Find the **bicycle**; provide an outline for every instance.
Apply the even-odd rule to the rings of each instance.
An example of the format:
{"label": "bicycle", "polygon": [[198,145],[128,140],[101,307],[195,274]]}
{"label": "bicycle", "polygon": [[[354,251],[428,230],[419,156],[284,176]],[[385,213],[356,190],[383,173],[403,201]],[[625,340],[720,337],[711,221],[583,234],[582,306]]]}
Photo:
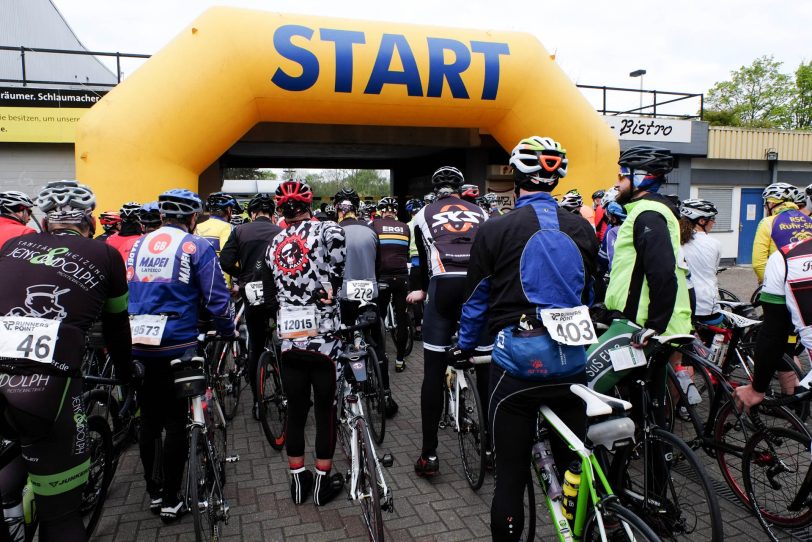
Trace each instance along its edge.
{"label": "bicycle", "polygon": [[93,375],[84,375],[83,380],[86,390],[82,397],[86,412],[100,416],[106,420],[111,430],[113,457],[113,472],[116,471],[120,457],[130,444],[138,444],[140,436],[140,416],[134,392],[131,388],[125,397],[120,380]]}
{"label": "bicycle", "polygon": [[[443,389],[444,395],[443,411],[439,426],[442,430],[449,426],[457,433],[464,474],[471,489],[476,491],[483,485],[486,466],[486,444],[485,433],[487,420],[477,388],[473,383],[473,368],[463,369],[450,366],[446,370],[446,376]],[[474,364],[490,363],[490,356],[478,356],[471,359]]]}
{"label": "bicycle", "polygon": [[338,437],[350,465],[346,478],[349,498],[361,505],[362,517],[367,528],[370,540],[377,542],[385,539],[382,511],[393,512],[393,495],[383,475],[382,467],[391,467],[394,461],[390,454],[386,454],[379,460],[372,438],[371,428],[367,423],[364,405],[369,406],[366,396],[369,391],[367,386],[370,366],[364,352],[372,350],[359,341],[359,331],[372,325],[377,325],[377,321],[362,321],[357,325],[339,330],[337,334],[352,334],[353,342],[338,358],[343,367],[342,377],[339,381],[337,388],[339,430]]}
{"label": "bicycle", "polygon": [[784,407],[803,402],[808,402],[812,396],[812,390],[807,389],[795,395],[777,398],[765,398],[761,405],[751,408],[751,417],[759,430],[748,439],[742,457],[744,488],[759,521],[771,540],[778,541],[778,534],[774,530],[775,526],[786,528],[798,529],[812,525],[812,439],[808,434],[781,427],[766,427],[759,415],[760,409]]}
{"label": "bicycle", "polygon": [[236,414],[239,403],[241,391],[245,385],[244,377],[247,364],[247,350],[244,346],[247,339],[245,325],[242,321],[244,310],[244,304],[241,304],[235,318],[235,326],[240,332],[240,339],[216,340],[206,347],[206,355],[213,361],[213,369],[212,373],[214,388],[217,389],[223,412],[227,421],[232,420]]}
{"label": "bicycle", "polygon": [[[385,329],[392,337],[393,345],[398,341],[396,336],[398,323],[395,314],[393,299],[390,297],[389,303],[387,304],[384,319],[384,325]],[[406,316],[406,343],[404,352],[404,356],[408,356],[412,353],[415,339],[415,326],[411,306],[407,305]],[[379,293],[389,287],[384,283],[378,283]]]}
{"label": "bicycle", "polygon": [[273,449],[278,451],[284,448],[286,437],[288,403],[281,376],[280,353],[278,342],[275,337],[274,330],[270,329],[267,336],[266,347],[258,360],[256,377],[260,424],[267,440]]}
{"label": "bicycle", "polygon": [[[219,539],[221,528],[220,523],[227,524],[229,519],[229,506],[222,490],[226,480],[225,464],[239,461],[239,456],[227,456],[226,420],[219,401],[217,390],[213,385],[210,372],[205,370],[206,361],[203,357],[187,354],[172,361],[175,391],[178,398],[188,398],[190,407],[188,420],[189,438],[189,456],[185,482],[187,507],[191,510],[195,526],[195,535],[198,542]],[[199,338],[201,345],[222,339],[210,334]]]}
{"label": "bicycle", "polygon": [[[643,520],[621,504],[611,488],[593,448],[602,447],[611,450],[631,444],[634,437],[634,424],[625,414],[631,407],[630,403],[598,393],[581,384],[572,384],[569,390],[584,402],[589,425],[587,430],[586,441],[580,440],[549,407],[542,405],[539,410],[535,443],[545,442],[551,430],[556,432],[579,457],[581,464],[581,479],[574,516],[570,523],[564,515],[559,491],[551,491],[551,487],[560,486],[554,469],[550,472],[543,469],[536,458],[531,462],[545,499],[556,534],[561,541],[596,540],[649,540],[656,541],[661,540]],[[531,490],[529,494],[529,522],[525,539],[532,540],[535,535],[535,499]]]}

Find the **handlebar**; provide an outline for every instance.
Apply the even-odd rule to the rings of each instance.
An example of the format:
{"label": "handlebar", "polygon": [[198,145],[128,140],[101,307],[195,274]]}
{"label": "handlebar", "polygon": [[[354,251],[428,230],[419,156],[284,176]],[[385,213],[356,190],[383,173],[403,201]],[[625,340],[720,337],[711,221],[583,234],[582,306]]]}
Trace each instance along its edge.
{"label": "handlebar", "polygon": [[[108,378],[91,375],[84,375],[82,378],[84,383],[107,386],[124,386],[125,384],[122,380],[113,378]],[[127,394],[123,403],[119,411],[119,416],[125,416],[129,414],[135,401],[135,386],[128,386],[127,390]]]}
{"label": "handlebar", "polygon": [[795,394],[778,397],[765,397],[760,406],[763,408],[787,406],[812,398],[812,389],[807,389]]}

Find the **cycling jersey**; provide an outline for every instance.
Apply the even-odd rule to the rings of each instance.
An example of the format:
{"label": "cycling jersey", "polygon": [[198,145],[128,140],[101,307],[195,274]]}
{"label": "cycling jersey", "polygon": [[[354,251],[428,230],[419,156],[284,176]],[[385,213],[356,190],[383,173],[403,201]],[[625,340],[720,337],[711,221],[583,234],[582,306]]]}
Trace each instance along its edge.
{"label": "cycling jersey", "polygon": [[760,296],[762,302],[777,304],[786,306],[789,311],[794,327],[798,331],[801,342],[808,349],[812,349],[812,280],[812,242],[807,240],[787,246],[784,250],[775,251],[769,258],[765,270],[764,281]]}
{"label": "cycling jersey", "polygon": [[220,253],[220,262],[223,270],[233,276],[238,276],[240,284],[243,288],[246,283],[261,280],[261,270],[267,247],[269,243],[283,229],[272,223],[268,217],[258,216],[255,221],[237,226],[232,232]]}
{"label": "cycling jersey", "polygon": [[408,265],[409,249],[411,241],[411,233],[409,227],[404,223],[392,218],[384,217],[374,221],[372,227],[378,237],[380,244],[380,263],[379,275],[386,276],[406,275],[408,271]]}
{"label": "cycling jersey", "polygon": [[721,245],[718,240],[701,231],[695,231],[693,239],[688,242],[682,247],[686,262],[690,271],[690,275],[696,297],[696,303],[695,316],[709,316],[717,311],[716,301],[719,299],[717,273],[721,256]]}
{"label": "cycling jersey", "polygon": [[477,205],[453,196],[443,196],[422,208],[414,218],[416,243],[420,260],[420,270],[417,287],[426,291],[430,277],[445,274],[465,275],[467,269],[471,246],[479,228],[487,218],[485,212]]}
{"label": "cycling jersey", "polygon": [[0,215],[0,246],[10,239],[18,236],[36,233],[35,230],[22,223],[15,218],[8,216]]}
{"label": "cycling jersey", "polygon": [[[194,234],[206,239],[214,248],[217,256],[219,257],[220,252],[225,245],[233,229],[233,225],[224,218],[216,215],[210,215],[207,220],[198,223],[195,229]],[[224,277],[229,288],[232,286],[231,278],[228,274],[224,273]]]}
{"label": "cycling jersey", "polygon": [[138,239],[128,257],[126,264],[130,292],[129,311],[131,315],[166,316],[165,326],[157,344],[138,344],[134,346],[134,354],[144,357],[164,357],[180,354],[197,344],[199,310],[201,305],[213,317],[216,330],[223,335],[234,335],[233,308],[230,303],[230,295],[223,279],[223,273],[212,245],[203,238],[188,233],[178,226],[167,225]]}
{"label": "cycling jersey", "polygon": [[655,193],[650,193],[625,205],[628,218],[618,229],[611,273],[605,301],[607,309],[623,312],[626,317],[638,324],[669,335],[689,333],[692,327],[690,306],[685,271],[677,266],[680,261],[679,225],[674,208],[667,199]]}
{"label": "cycling jersey", "polygon": [[377,277],[381,262],[381,252],[378,237],[373,228],[363,221],[356,218],[346,218],[339,223],[345,234],[346,258],[344,268],[344,283],[338,296],[341,299],[347,299],[347,289],[349,281],[368,281],[372,283],[373,291],[372,300],[378,297]]}
{"label": "cycling jersey", "polygon": [[595,225],[596,234],[599,241],[602,241],[609,227],[608,217],[606,213],[604,208],[599,204],[595,209],[594,219]]}
{"label": "cycling jersey", "polygon": [[135,243],[142,235],[141,229],[139,224],[135,223],[123,222],[121,231],[109,236],[106,240],[106,243],[114,247],[121,255],[123,261],[126,261],[130,251]]}
{"label": "cycling jersey", "polygon": [[284,338],[282,342],[282,352],[294,349],[313,351],[333,359],[337,356],[340,343],[336,338],[328,335],[340,328],[340,316],[337,302],[325,306],[319,303],[318,290],[330,286],[334,292],[338,292],[342,284],[346,254],[344,230],[333,221],[322,222],[305,220],[291,224],[272,239],[266,251],[263,281],[266,303],[277,299],[281,308],[306,308],[314,311],[317,318],[316,334],[310,337]]}
{"label": "cycling jersey", "polygon": [[[17,360],[8,349],[4,350],[6,357],[0,359],[0,370],[16,374],[46,373],[69,376],[78,374],[84,350],[85,336],[91,325],[104,312],[103,329],[110,354],[121,374],[128,375],[130,340],[126,309],[128,296],[123,263],[115,250],[107,245],[95,242],[69,230],[53,234],[43,233],[18,237],[6,243],[0,255],[0,276],[15,278],[6,280],[0,307],[0,314],[12,319],[4,324],[7,329],[29,329],[33,332],[27,336],[20,335],[18,344],[12,346],[22,355]],[[33,319],[59,321],[58,329],[50,329],[34,322]]]}
{"label": "cycling jersey", "polygon": [[812,236],[812,219],[800,212],[794,203],[783,202],[774,210],[772,215],[766,217],[759,223],[753,243],[752,260],[752,266],[759,282],[764,280],[764,271],[768,258],[777,248],[781,248],[789,244],[797,242]]}

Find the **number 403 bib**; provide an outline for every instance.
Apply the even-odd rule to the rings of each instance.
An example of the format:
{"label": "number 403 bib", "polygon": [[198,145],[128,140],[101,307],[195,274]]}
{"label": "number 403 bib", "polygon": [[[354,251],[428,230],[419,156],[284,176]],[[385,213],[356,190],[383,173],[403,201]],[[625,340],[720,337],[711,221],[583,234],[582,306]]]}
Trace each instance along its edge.
{"label": "number 403 bib", "polygon": [[571,346],[593,344],[598,342],[597,337],[587,306],[578,306],[580,307],[557,309],[546,309],[538,311],[544,325],[552,338],[559,343]]}

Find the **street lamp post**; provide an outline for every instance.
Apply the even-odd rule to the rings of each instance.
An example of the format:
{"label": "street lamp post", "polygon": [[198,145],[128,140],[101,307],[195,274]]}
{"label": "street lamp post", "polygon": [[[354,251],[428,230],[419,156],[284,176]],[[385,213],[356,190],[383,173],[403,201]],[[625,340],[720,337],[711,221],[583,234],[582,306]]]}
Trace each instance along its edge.
{"label": "street lamp post", "polygon": [[647,73],[645,69],[639,69],[628,73],[631,78],[638,77],[640,78],[640,84],[639,105],[638,114],[642,116],[642,102],[643,80],[643,76]]}

